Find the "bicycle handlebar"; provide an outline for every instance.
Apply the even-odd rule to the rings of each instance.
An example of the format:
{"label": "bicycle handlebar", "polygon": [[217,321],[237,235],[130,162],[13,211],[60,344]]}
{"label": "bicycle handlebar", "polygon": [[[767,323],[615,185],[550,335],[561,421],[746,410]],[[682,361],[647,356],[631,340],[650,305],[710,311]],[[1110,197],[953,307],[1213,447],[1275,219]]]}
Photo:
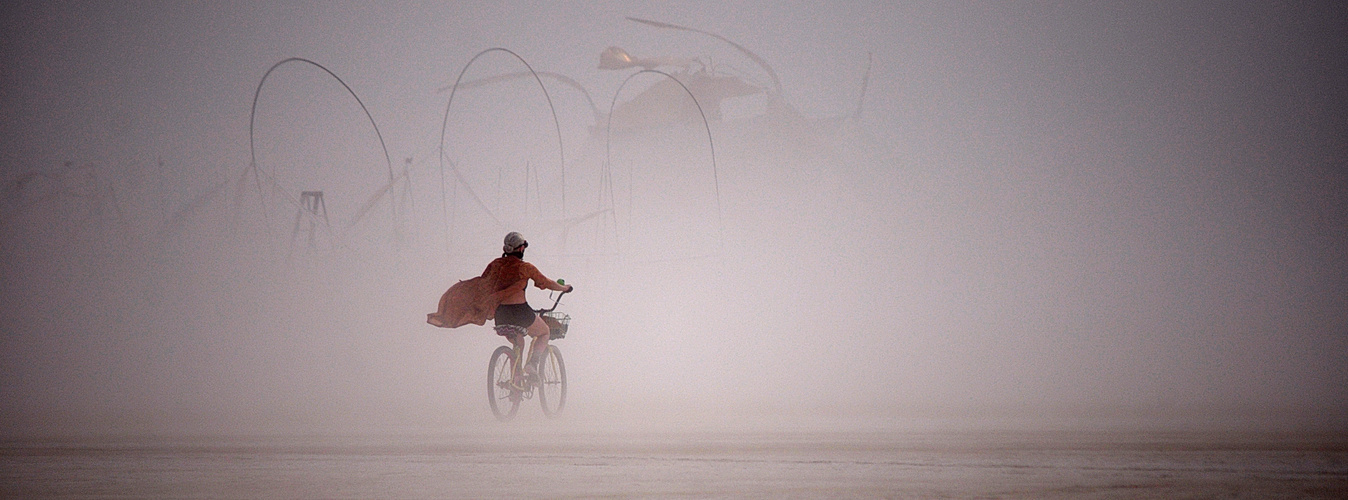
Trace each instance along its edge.
{"label": "bicycle handlebar", "polygon": [[534,311],[537,313],[542,313],[551,312],[556,309],[559,304],[561,299],[568,291],[560,292],[551,308],[543,309],[538,309]]}

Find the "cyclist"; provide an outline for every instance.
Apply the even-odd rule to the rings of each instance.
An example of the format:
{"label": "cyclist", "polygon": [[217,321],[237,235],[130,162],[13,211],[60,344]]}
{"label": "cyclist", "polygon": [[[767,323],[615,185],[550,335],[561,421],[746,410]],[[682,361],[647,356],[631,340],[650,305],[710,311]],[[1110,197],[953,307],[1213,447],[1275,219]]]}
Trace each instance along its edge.
{"label": "cyclist", "polygon": [[[525,293],[529,280],[533,280],[536,287],[540,289],[568,292],[573,290],[573,286],[560,284],[546,277],[533,265],[523,260],[528,243],[519,232],[509,232],[504,239],[502,256],[492,261],[481,276],[488,280],[500,301],[494,312],[495,325],[514,325],[526,328],[528,336],[535,338],[531,362],[523,368],[528,375],[537,375],[538,364],[546,355],[550,329],[527,302]],[[521,336],[513,335],[508,339],[520,349],[525,341]]]}

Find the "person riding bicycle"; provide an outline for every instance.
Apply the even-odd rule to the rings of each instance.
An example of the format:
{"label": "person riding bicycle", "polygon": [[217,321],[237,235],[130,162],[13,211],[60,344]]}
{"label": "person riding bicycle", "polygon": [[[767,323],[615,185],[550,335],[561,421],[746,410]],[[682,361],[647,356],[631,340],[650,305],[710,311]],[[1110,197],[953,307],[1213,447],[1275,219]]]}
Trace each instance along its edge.
{"label": "person riding bicycle", "polygon": [[[568,292],[573,291],[573,286],[560,284],[546,277],[533,265],[523,260],[524,252],[529,244],[519,232],[510,232],[504,238],[503,255],[490,263],[481,275],[493,284],[492,288],[498,291],[500,302],[495,309],[493,318],[496,325],[513,325],[525,328],[528,336],[535,338],[529,364],[524,367],[526,374],[537,375],[537,365],[546,355],[550,329],[527,302],[525,293],[529,280],[533,280],[536,287],[540,289]],[[517,335],[510,335],[509,340],[517,346],[525,340]]]}
{"label": "person riding bicycle", "polygon": [[[455,328],[469,323],[483,325],[487,319],[494,319],[496,325],[514,325],[525,329],[528,335],[535,338],[532,360],[539,363],[547,351],[550,328],[526,301],[525,293],[529,280],[533,280],[537,288],[565,292],[573,290],[573,286],[560,284],[546,277],[533,265],[523,260],[523,255],[528,243],[519,232],[510,232],[505,236],[502,256],[489,263],[481,276],[458,282],[442,295],[437,312],[427,314],[427,323],[442,328]],[[519,348],[524,339],[517,335],[510,335],[509,340]],[[525,368],[527,373],[536,374],[537,368],[531,365]]]}

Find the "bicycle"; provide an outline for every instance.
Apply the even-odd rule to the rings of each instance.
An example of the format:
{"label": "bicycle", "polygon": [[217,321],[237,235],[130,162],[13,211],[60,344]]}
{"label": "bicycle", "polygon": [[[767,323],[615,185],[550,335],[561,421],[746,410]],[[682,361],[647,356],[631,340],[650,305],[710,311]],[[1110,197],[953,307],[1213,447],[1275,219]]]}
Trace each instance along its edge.
{"label": "bicycle", "polygon": [[[524,356],[525,342],[515,342],[515,336],[526,335],[526,328],[514,325],[496,325],[494,328],[497,334],[507,338],[512,345],[498,347],[490,357],[487,376],[487,394],[492,411],[498,420],[504,422],[513,419],[521,402],[532,398],[536,388],[545,417],[556,418],[564,408],[566,401],[567,383],[565,365],[560,351],[553,343],[548,345],[545,356],[536,376],[527,375],[523,370],[524,364],[519,362]],[[569,326],[570,315],[555,311],[565,292],[560,292],[551,308],[534,310],[550,328],[550,340],[558,340],[565,337]],[[536,338],[528,343],[528,352],[531,359]]]}

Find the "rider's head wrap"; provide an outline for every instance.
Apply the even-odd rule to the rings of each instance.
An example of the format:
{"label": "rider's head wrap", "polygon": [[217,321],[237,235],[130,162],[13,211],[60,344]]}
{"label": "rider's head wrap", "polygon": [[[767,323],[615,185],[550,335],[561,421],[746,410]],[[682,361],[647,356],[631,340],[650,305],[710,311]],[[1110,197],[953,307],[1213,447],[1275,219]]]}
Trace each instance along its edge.
{"label": "rider's head wrap", "polygon": [[522,249],[528,246],[528,243],[520,233],[512,231],[506,235],[504,239],[503,252],[508,253],[514,252]]}

